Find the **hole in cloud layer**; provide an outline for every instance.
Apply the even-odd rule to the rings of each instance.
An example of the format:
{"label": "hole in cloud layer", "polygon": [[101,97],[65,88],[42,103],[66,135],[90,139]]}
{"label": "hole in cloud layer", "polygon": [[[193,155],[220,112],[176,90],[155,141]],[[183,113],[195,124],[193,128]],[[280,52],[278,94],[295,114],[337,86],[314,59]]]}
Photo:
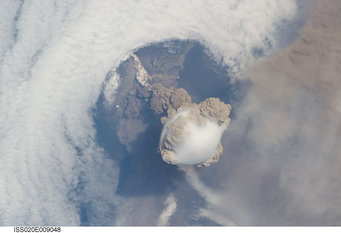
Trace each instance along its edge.
{"label": "hole in cloud layer", "polygon": [[[117,69],[120,82],[113,101],[109,105],[104,93],[97,103],[96,118],[98,144],[103,146],[109,155],[120,163],[120,175],[117,193],[121,195],[135,196],[166,193],[172,187],[173,180],[183,179],[181,174],[176,167],[170,166],[163,162],[157,149],[162,128],[160,117],[155,115],[150,109],[150,105],[137,105],[133,99],[129,104],[135,108],[139,108],[137,118],[127,114],[137,114],[132,112],[120,114],[131,92],[135,76],[132,60],[128,57]],[[157,81],[164,82],[164,86],[170,86],[172,81],[178,87],[186,87],[186,83],[196,80],[202,83],[206,88],[197,83],[196,87],[204,89],[218,89],[224,86],[227,91],[215,92],[213,96],[230,101],[234,103],[241,98],[241,93],[248,88],[248,84],[238,81],[232,83],[230,78],[226,74],[226,67],[218,64],[205,52],[206,48],[194,41],[187,41],[174,40],[165,42],[152,44],[135,51],[148,72],[158,78],[162,71],[165,78]],[[207,125],[200,128],[189,125],[188,131],[193,133],[188,142],[178,148],[179,152],[187,150],[201,137],[205,138],[206,146],[201,143],[203,154],[197,156],[209,156],[212,149],[217,147],[223,131],[215,123],[207,121]],[[193,89],[189,92],[200,100],[206,98],[208,93]],[[194,58],[198,60],[193,64],[192,55],[185,55],[194,52],[198,54]],[[206,71],[196,76],[197,69]],[[190,163],[189,159],[184,158],[183,163]],[[187,74],[178,74],[186,69]],[[109,81],[113,74],[109,74]],[[199,152],[196,148],[193,153]],[[204,158],[196,158],[201,161]]]}
{"label": "hole in cloud layer", "polygon": [[[135,73],[132,59],[128,58],[115,71],[108,74],[108,86],[111,85],[109,81],[116,75],[120,80],[112,102],[110,101],[111,95],[107,93],[105,88],[97,104],[96,113],[97,143],[104,148],[109,157],[117,161],[120,165],[119,181],[116,192],[119,196],[128,197],[153,195],[162,196],[174,191],[176,196],[180,194],[176,191],[181,183],[186,183],[183,172],[178,170],[176,166],[170,166],[163,161],[157,149],[163,125],[160,120],[160,116],[156,116],[150,109],[150,105],[136,105],[135,101],[128,101],[135,81]],[[168,86],[175,85],[179,88],[187,88],[189,83],[193,81],[197,83],[188,88],[190,93],[199,101],[211,95],[232,103],[236,103],[241,100],[242,96],[249,86],[247,82],[235,80],[234,83],[226,73],[227,67],[221,64],[217,64],[209,54],[204,51],[208,50],[198,42],[192,41],[171,40],[164,42],[152,44],[137,50],[135,54],[139,57],[146,70],[157,79],[161,73],[167,78],[157,80]],[[198,128],[193,124],[188,125],[187,131],[189,140],[176,149],[181,157],[180,164],[193,164],[206,161],[213,154],[219,143],[223,130],[217,124],[207,120],[205,125]],[[139,109],[137,118],[127,114],[137,114],[132,111],[121,113],[126,106],[127,101]],[[189,153],[194,153],[197,158],[189,157]],[[198,202],[203,198],[197,197]],[[189,187],[191,193],[195,191]],[[162,208],[161,201],[158,208]],[[211,89],[220,91],[215,92]],[[205,204],[201,201],[201,205]]]}

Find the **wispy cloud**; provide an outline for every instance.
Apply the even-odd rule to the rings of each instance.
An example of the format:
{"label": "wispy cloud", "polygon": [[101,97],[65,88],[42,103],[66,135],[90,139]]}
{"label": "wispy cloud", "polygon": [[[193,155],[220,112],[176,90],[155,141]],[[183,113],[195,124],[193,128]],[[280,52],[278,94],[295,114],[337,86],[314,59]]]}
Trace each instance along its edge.
{"label": "wispy cloud", "polygon": [[196,188],[203,193],[207,188],[220,187],[218,197],[224,200],[215,204],[207,194],[207,200],[210,204],[204,213],[212,219],[217,218],[217,213],[230,216],[238,225],[340,225],[340,208],[341,204],[339,196],[341,179],[339,175],[341,167],[339,139],[341,135],[341,129],[339,105],[340,81],[340,70],[337,65],[341,62],[340,43],[340,16],[337,16],[341,6],[337,1],[317,2],[309,13],[308,21],[297,40],[287,48],[257,62],[245,70],[245,75],[252,80],[253,85],[232,121],[224,142],[225,153],[214,169],[198,172],[199,177],[205,178],[209,175],[211,183],[205,181],[205,188]]}

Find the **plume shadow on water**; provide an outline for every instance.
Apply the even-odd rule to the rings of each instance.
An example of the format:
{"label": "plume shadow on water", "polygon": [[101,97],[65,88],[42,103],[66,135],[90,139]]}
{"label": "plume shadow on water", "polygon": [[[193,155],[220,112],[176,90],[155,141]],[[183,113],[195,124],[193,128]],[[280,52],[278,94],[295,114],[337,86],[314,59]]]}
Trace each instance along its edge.
{"label": "plume shadow on water", "polygon": [[[173,180],[179,179],[182,175],[175,166],[168,165],[163,161],[157,151],[160,133],[162,126],[160,121],[153,116],[151,112],[145,113],[143,123],[148,126],[133,143],[129,150],[127,150],[126,146],[120,143],[116,133],[118,129],[116,125],[118,119],[114,117],[108,117],[104,106],[101,106],[103,113],[96,116],[96,127],[99,129],[97,137],[100,146],[104,148],[108,156],[118,162],[120,168],[119,181],[117,189],[117,194],[125,196],[163,195],[167,193],[172,187]],[[103,104],[99,103],[98,107]]]}

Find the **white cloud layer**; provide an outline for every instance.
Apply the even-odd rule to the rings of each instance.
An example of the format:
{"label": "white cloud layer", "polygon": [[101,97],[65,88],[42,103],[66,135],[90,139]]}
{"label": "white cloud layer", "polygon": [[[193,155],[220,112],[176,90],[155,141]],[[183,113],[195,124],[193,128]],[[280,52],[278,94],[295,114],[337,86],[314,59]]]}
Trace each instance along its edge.
{"label": "white cloud layer", "polygon": [[162,226],[168,225],[169,220],[171,216],[175,213],[177,206],[176,200],[173,194],[170,194],[164,202],[165,206],[165,208],[160,215],[158,219],[157,225]]}
{"label": "white cloud layer", "polygon": [[[20,1],[2,0],[0,11],[0,111],[0,225],[78,225],[82,222],[78,206],[82,201],[93,206],[93,220],[105,224],[113,223],[104,207],[117,205],[119,199],[115,193],[117,182],[118,166],[112,161],[106,158],[103,151],[96,143],[95,138],[96,132],[91,111],[95,104],[108,71],[117,66],[120,62],[131,50],[152,42],[173,38],[184,39],[196,39],[208,46],[216,57],[221,57],[237,71],[239,66],[245,64],[251,56],[253,47],[266,47],[265,37],[272,39],[271,35],[277,24],[286,18],[290,19],[295,13],[295,1],[252,0],[244,1],[179,1],[127,1],[123,2],[107,0],[69,1]],[[80,195],[75,195],[75,190],[83,189]]]}
{"label": "white cloud layer", "polygon": [[224,129],[217,124],[206,119],[206,124],[199,126],[192,122],[190,122],[185,126],[184,133],[184,142],[180,144],[175,147],[175,151],[177,156],[177,164],[184,164],[189,165],[198,164],[204,162],[213,156],[216,149],[219,144]]}

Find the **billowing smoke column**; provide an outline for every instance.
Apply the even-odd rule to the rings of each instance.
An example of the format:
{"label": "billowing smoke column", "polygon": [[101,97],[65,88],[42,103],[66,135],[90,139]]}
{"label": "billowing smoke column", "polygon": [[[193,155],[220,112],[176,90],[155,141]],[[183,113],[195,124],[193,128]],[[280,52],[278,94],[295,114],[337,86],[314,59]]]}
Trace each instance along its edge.
{"label": "billowing smoke column", "polygon": [[[231,110],[231,106],[222,102],[217,98],[209,98],[199,104],[192,103],[191,97],[185,89],[181,88],[175,89],[176,81],[167,79],[168,88],[162,84],[162,77],[153,78],[146,70],[137,55],[131,54],[134,61],[136,72],[134,85],[130,92],[132,96],[126,98],[120,103],[122,114],[129,118],[139,117],[142,111],[142,106],[149,106],[156,116],[161,117],[161,121],[164,125],[161,135],[159,146],[159,151],[164,161],[170,164],[183,164],[190,165],[197,164],[200,166],[208,166],[212,163],[218,161],[223,149],[220,140],[230,121],[229,115]],[[128,143],[125,139],[119,135],[119,137],[122,143]]]}
{"label": "billowing smoke column", "polygon": [[[136,54],[132,54],[136,71],[133,82],[128,82],[135,84],[125,89],[129,90],[128,97],[124,97],[121,102],[117,102],[121,116],[125,118],[136,118],[140,117],[143,110],[143,106],[147,106],[153,111],[156,116],[161,117],[161,121],[164,125],[161,135],[159,146],[159,150],[164,161],[170,164],[183,164],[190,165],[197,164],[200,166],[209,166],[212,162],[217,162],[223,150],[220,140],[230,121],[229,115],[231,110],[231,106],[222,102],[217,98],[209,98],[199,104],[192,103],[191,97],[185,89],[181,88],[175,88],[176,84],[176,80],[170,80],[169,76],[153,78],[147,71]],[[133,132],[130,130],[120,130],[118,136],[121,143],[128,145],[132,141],[136,135],[128,135]],[[162,80],[168,79],[166,83],[169,87],[164,86]]]}
{"label": "billowing smoke column", "polygon": [[229,115],[232,107],[228,104],[225,104],[216,98],[209,98],[199,104],[185,104],[176,110],[174,109],[169,109],[167,117],[161,118],[164,125],[161,135],[159,147],[160,152],[164,161],[170,164],[180,164],[191,165],[198,164],[198,166],[208,166],[212,163],[217,162],[223,150],[220,140],[224,131],[227,129],[230,121]]}

